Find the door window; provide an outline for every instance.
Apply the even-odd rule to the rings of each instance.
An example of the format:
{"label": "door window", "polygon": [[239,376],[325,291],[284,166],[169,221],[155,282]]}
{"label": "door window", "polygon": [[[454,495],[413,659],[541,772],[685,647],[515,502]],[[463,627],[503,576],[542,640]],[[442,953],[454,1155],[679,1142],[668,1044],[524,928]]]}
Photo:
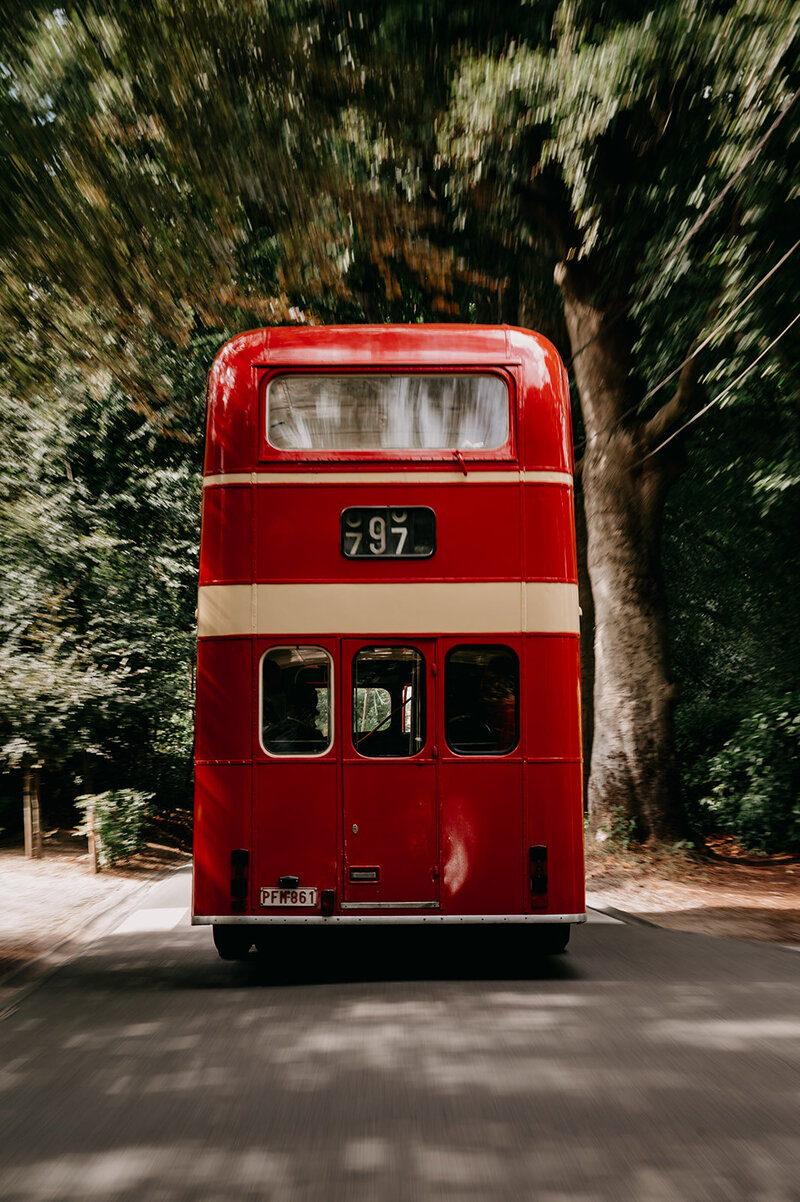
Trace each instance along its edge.
{"label": "door window", "polygon": [[359,651],[353,659],[353,744],[360,755],[371,758],[413,756],[422,750],[425,742],[425,665],[423,656],[415,648],[397,647],[369,647]]}
{"label": "door window", "polygon": [[450,650],[445,659],[445,735],[448,748],[463,755],[501,755],[512,751],[519,742],[519,660],[514,650],[505,646],[463,646]]}

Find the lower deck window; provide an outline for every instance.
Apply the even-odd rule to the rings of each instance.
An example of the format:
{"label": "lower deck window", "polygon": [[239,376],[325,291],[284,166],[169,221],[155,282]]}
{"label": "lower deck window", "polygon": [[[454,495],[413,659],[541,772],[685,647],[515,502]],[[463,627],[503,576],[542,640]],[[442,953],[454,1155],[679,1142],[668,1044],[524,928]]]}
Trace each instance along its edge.
{"label": "lower deck window", "polygon": [[265,750],[274,755],[320,755],[331,747],[331,662],[329,654],[320,647],[273,647],[263,656],[261,672],[261,719],[262,743]]}
{"label": "lower deck window", "polygon": [[450,650],[445,661],[445,735],[448,748],[463,755],[501,755],[512,751],[519,742],[519,660],[514,650],[505,646],[463,646]]}

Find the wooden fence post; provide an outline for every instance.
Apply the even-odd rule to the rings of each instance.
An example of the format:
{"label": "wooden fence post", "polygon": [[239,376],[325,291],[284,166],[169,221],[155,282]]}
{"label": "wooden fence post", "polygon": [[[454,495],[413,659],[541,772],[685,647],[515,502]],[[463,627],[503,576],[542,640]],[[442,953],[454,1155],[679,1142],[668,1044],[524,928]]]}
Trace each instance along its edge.
{"label": "wooden fence post", "polygon": [[98,851],[98,843],[95,826],[95,807],[93,802],[87,808],[86,812],[87,822],[88,848],[91,868],[92,872],[96,874],[100,871]]}
{"label": "wooden fence post", "polygon": [[24,851],[26,856],[32,858],[42,858],[42,842],[39,793],[40,775],[38,770],[24,769],[23,805],[24,833]]}

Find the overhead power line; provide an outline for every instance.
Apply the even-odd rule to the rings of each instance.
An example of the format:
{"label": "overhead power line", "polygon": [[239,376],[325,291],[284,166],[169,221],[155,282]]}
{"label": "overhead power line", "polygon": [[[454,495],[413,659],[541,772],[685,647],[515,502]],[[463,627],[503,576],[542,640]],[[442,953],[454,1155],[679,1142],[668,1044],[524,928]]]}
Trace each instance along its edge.
{"label": "overhead power line", "polygon": [[800,238],[795,243],[769,271],[765,274],[751,290],[726,316],[691,353],[684,361],[644,395],[639,404],[643,404],[653,397],[661,388],[669,382],[694,358],[706,347],[721,330],[725,328],[738,313],[760,289],[800,246]]}
{"label": "overhead power line", "polygon": [[631,466],[636,466],[656,454],[708,411],[711,407],[719,402],[730,393],[732,389],[738,385],[800,319],[800,312],[792,320],[739,376],[702,408],[654,448]]}
{"label": "overhead power line", "polygon": [[[713,199],[676,247],[669,253],[661,266],[660,270],[664,271],[681,252],[701,228],[738,181],[791,110],[798,99],[800,92],[795,92],[764,134],[745,158],[737,170],[717,196]],[[601,331],[594,334],[571,355],[568,366],[572,366],[577,358],[605,332],[619,321],[630,309],[634,304],[643,299],[646,294],[646,289],[638,292],[618,310]]]}
{"label": "overhead power line", "polygon": [[[663,387],[678,375],[686,365],[694,359],[713,339],[719,332],[727,326],[740,311],[800,246],[800,238],[782,257],[758,282],[750,291],[711,331],[706,337],[686,358],[643,396],[614,419],[601,428],[593,437],[598,438],[607,432],[615,429],[632,413],[648,401]],[[585,445],[587,440],[585,438],[580,449]]]}

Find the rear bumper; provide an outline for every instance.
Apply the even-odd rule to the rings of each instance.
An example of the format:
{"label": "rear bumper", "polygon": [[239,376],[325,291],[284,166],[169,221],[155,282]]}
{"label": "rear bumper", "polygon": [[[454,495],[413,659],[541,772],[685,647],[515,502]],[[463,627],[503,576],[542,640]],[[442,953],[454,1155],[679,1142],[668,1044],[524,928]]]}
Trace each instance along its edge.
{"label": "rear bumper", "polygon": [[325,917],[318,914],[308,915],[212,915],[192,915],[192,925],[230,925],[253,926],[288,925],[395,925],[447,924],[464,925],[519,924],[579,924],[586,921],[586,912],[574,914],[487,914],[467,915],[415,914],[385,914],[333,915]]}

